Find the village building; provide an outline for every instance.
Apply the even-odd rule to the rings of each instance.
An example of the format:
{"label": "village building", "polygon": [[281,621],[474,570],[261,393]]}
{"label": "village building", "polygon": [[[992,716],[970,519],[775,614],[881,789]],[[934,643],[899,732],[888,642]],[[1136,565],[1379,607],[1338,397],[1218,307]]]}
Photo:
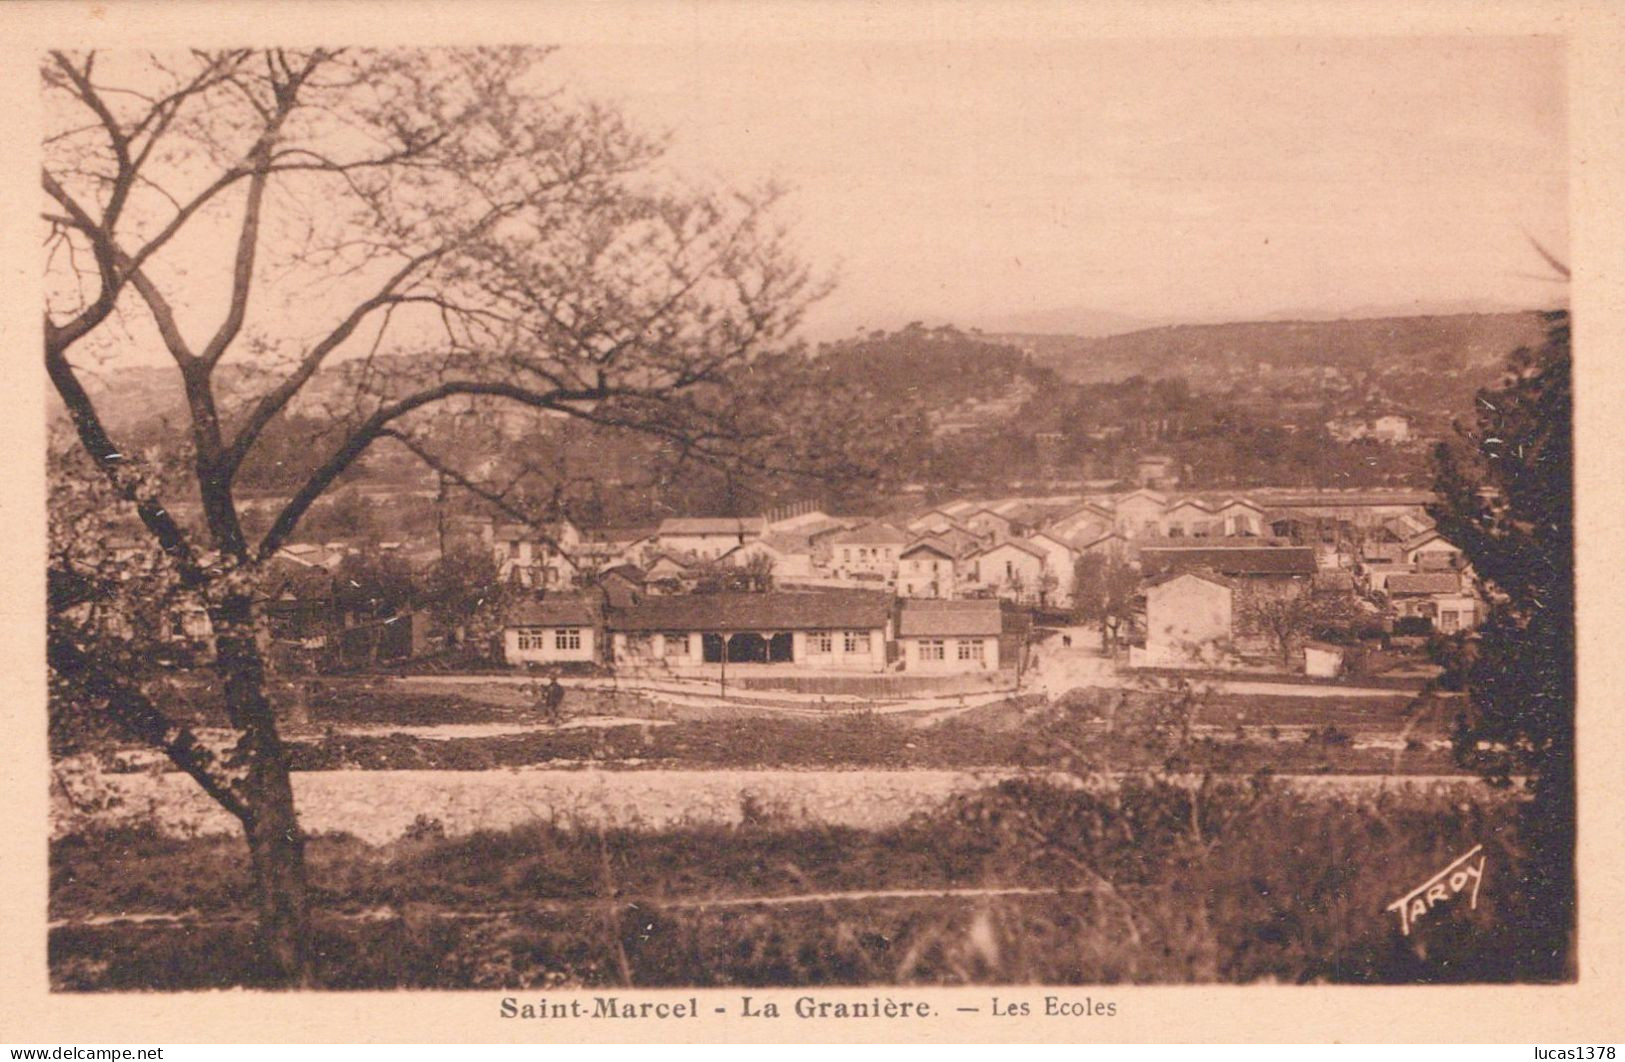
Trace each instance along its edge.
{"label": "village building", "polygon": [[1227,501],[1216,509],[1215,514],[1221,525],[1219,534],[1225,536],[1261,536],[1265,530],[1265,510],[1248,499],[1242,498]]}
{"label": "village building", "polygon": [[1163,517],[1167,507],[1167,497],[1150,489],[1140,489],[1132,492],[1117,500],[1114,513],[1114,529],[1127,538],[1147,536],[1157,536],[1163,534]]}
{"label": "village building", "polygon": [[1448,541],[1436,530],[1427,530],[1406,541],[1402,547],[1402,562],[1419,571],[1454,571],[1461,567],[1463,555],[1460,549]]}
{"label": "village building", "polygon": [[1222,520],[1210,509],[1198,499],[1186,498],[1178,501],[1169,506],[1163,517],[1163,531],[1169,537],[1210,537],[1222,533]]}
{"label": "village building", "polygon": [[600,660],[603,649],[603,609],[594,595],[549,593],[539,597],[526,597],[513,604],[508,610],[503,634],[504,656],[508,664],[516,666],[567,663],[588,663]]}
{"label": "village building", "polygon": [[1133,551],[1131,544],[1124,536],[1115,531],[1108,531],[1091,539],[1082,539],[1076,538],[1072,540],[1079,556],[1099,556],[1116,563],[1125,563]]}
{"label": "village building", "polygon": [[1464,587],[1464,581],[1458,572],[1403,572],[1390,575],[1386,581],[1385,592],[1396,618],[1416,618],[1428,620],[1436,631],[1447,634],[1473,629],[1480,619],[1480,605],[1476,597]]}
{"label": "village building", "polygon": [[579,567],[571,558],[570,552],[578,547],[582,540],[580,531],[570,520],[564,519],[550,525],[534,526],[516,523],[492,525],[491,547],[500,579],[528,589],[566,589],[574,585]]}
{"label": "village building", "polygon": [[601,570],[621,564],[642,565],[657,545],[657,529],[653,527],[629,527],[625,528],[605,528],[582,531],[580,541],[570,549],[571,558],[583,569]]}
{"label": "village building", "polygon": [[1044,529],[1052,535],[1064,541],[1095,541],[1113,530],[1115,526],[1115,516],[1111,510],[1094,503],[1084,503],[1065,512],[1048,523]]}
{"label": "village building", "polygon": [[620,564],[599,572],[596,582],[609,608],[627,608],[640,603],[647,592],[645,573],[639,567],[629,564]]}
{"label": "village building", "polygon": [[649,594],[665,594],[680,593],[693,588],[698,578],[698,565],[668,554],[655,553],[644,571],[645,590]]}
{"label": "village building", "polygon": [[898,623],[899,652],[905,672],[946,673],[967,673],[995,671],[1000,667],[1000,638],[1003,628],[1003,615],[998,602],[986,600],[910,600],[901,604]]}
{"label": "village building", "polygon": [[662,552],[704,560],[714,560],[734,549],[760,538],[764,531],[765,523],[761,517],[703,517],[699,518],[675,517],[662,521],[657,532],[657,545]]}
{"label": "village building", "polygon": [[1002,598],[1024,604],[1035,604],[1054,589],[1055,577],[1046,571],[1047,554],[1022,540],[1007,540],[968,555],[966,561],[970,567],[970,581]]}
{"label": "village building", "polygon": [[814,573],[812,551],[805,539],[791,534],[770,532],[762,537],[728,551],[719,558],[720,563],[742,568],[763,563],[771,566],[771,577],[774,581],[811,577]]}
{"label": "village building", "polygon": [[1230,654],[1235,625],[1236,583],[1209,570],[1174,570],[1148,580],[1145,591],[1146,643],[1143,652],[1131,653],[1132,666],[1170,667],[1215,666]]}
{"label": "village building", "polygon": [[911,540],[904,531],[888,523],[876,522],[840,532],[827,538],[830,555],[828,566],[837,576],[849,578],[871,578],[885,581],[889,586],[897,582],[901,553]]}
{"label": "village building", "polygon": [[1313,549],[1306,547],[1263,545],[1239,545],[1226,546],[1206,544],[1201,546],[1143,546],[1139,552],[1142,571],[1149,580],[1172,572],[1203,571],[1243,581],[1253,590],[1284,591],[1310,582],[1318,569]]}
{"label": "village building", "polygon": [[939,537],[928,537],[907,546],[899,555],[899,569],[897,579],[897,594],[906,598],[954,598],[959,587],[959,551]]}
{"label": "village building", "polygon": [[1014,531],[1013,521],[1005,516],[983,507],[966,516],[962,522],[965,529],[971,534],[981,538],[996,541],[1012,538]]}
{"label": "village building", "polygon": [[880,592],[849,591],[798,593],[786,592],[698,594],[647,599],[636,607],[612,613],[610,624],[614,659],[617,665],[689,668],[735,664],[879,673],[885,669],[891,599]]}
{"label": "village building", "polygon": [[1345,651],[1341,646],[1312,640],[1304,644],[1304,672],[1307,677],[1335,679],[1342,671],[1345,660]]}
{"label": "village building", "polygon": [[1052,581],[1053,585],[1042,587],[1039,602],[1042,606],[1052,608],[1067,608],[1071,606],[1076,575],[1076,563],[1080,554],[1073,546],[1049,533],[1040,531],[1023,540],[1024,544],[1044,554],[1044,569],[1047,576],[1046,585]]}

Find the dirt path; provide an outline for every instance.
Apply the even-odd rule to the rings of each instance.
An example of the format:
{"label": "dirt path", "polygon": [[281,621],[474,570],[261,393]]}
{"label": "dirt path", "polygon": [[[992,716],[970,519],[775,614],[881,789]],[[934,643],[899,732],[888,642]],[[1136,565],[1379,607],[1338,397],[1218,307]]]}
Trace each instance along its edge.
{"label": "dirt path", "polygon": [[[785,823],[881,829],[906,821],[912,814],[935,811],[954,796],[1031,774],[1013,769],[963,770],[903,769],[718,771],[581,767],[575,769],[312,771],[292,775],[302,823],[310,833],[346,833],[372,844],[386,844],[428,823],[450,837],[547,821],[578,828],[620,827],[657,830],[696,825],[735,825],[754,815]],[[85,774],[71,780],[76,791],[53,793],[52,835],[59,836],[91,826],[150,821],[165,833],[181,836],[236,833],[239,825],[185,774]],[[1469,776],[1285,775],[1278,780],[1311,794],[1462,791],[1464,796],[1490,798],[1495,792]],[[1102,775],[1088,784],[1110,787],[1120,776]]]}
{"label": "dirt path", "polygon": [[[874,889],[740,897],[666,897],[597,899],[539,900],[520,908],[489,908],[470,910],[427,908],[420,911],[414,904],[411,914],[450,920],[474,920],[508,917],[536,912],[564,912],[607,908],[633,910],[645,907],[660,910],[684,909],[688,910],[817,905],[840,903],[952,899],[979,899],[1018,896],[1052,896],[1111,891],[1111,886],[1093,883],[1062,886],[1000,886],[972,888]],[[164,913],[151,912],[95,915],[48,921],[47,929],[128,925],[153,925],[191,927],[239,924],[253,921],[248,912],[208,916],[192,912]],[[407,916],[397,907],[385,907],[349,912],[323,912],[321,917],[342,921],[367,922],[385,921]]]}

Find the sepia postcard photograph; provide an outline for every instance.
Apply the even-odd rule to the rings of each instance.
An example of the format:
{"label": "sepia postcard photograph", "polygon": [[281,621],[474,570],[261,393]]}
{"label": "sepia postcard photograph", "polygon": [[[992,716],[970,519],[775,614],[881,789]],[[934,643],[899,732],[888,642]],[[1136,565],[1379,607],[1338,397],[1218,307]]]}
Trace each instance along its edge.
{"label": "sepia postcard photograph", "polygon": [[5,211],[18,248],[14,376],[38,426],[12,462],[39,482],[38,549],[7,576],[44,602],[14,624],[38,651],[11,754],[29,766],[30,884],[45,906],[35,981],[56,1007],[115,994],[453,992],[471,1021],[442,1035],[684,1038],[702,1013],[739,1036],[928,1038],[938,1022],[1012,1016],[1022,1038],[1108,1038],[1136,988],[1261,985],[1288,1008],[1327,988],[1482,986],[1576,988],[1591,923],[1579,823],[1573,328],[1586,245],[1575,218],[1576,25],[1527,6],[1508,24],[1197,20],[1194,3],[1098,32],[1047,7],[824,7],[660,6],[482,5],[465,31],[412,5],[294,5],[230,27],[191,6],[64,5],[8,55],[31,139]]}

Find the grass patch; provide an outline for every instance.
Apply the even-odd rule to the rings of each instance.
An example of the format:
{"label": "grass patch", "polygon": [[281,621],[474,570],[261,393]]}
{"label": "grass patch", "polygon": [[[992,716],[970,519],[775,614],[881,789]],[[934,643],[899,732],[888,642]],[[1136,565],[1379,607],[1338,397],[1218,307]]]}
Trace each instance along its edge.
{"label": "grass patch", "polygon": [[[1258,781],[1219,783],[1198,791],[1146,782],[1101,795],[1022,781],[961,798],[940,812],[882,831],[780,826],[769,817],[738,827],[578,833],[541,824],[447,840],[427,824],[414,837],[377,848],[344,836],[312,838],[309,855],[322,983],[334,988],[435,988],[1022,983],[1508,981],[1547,977],[1538,943],[1527,938],[1516,802],[1461,803],[1414,796],[1308,798]],[[52,845],[52,916],[70,920],[113,913],[194,912],[179,924],[63,925],[50,934],[52,984],[66,990],[205,988],[255,984],[242,845],[228,839],[169,840],[137,829],[62,839]],[[1492,875],[1476,909],[1401,939],[1384,905],[1476,843],[1486,846]],[[1018,886],[1063,890],[1039,896],[890,898],[718,907],[718,899],[868,890]]]}

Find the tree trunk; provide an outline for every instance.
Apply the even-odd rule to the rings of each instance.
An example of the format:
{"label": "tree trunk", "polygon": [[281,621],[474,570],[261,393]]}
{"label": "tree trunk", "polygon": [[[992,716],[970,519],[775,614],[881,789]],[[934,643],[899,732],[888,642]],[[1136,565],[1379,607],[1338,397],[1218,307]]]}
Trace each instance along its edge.
{"label": "tree trunk", "polygon": [[239,733],[238,758],[245,775],[241,786],[245,808],[241,818],[250,851],[255,883],[261,957],[267,978],[286,987],[309,987],[313,982],[310,918],[304,859],[304,838],[297,819],[287,759],[265,689],[265,668],[255,639],[251,598],[235,594],[220,607],[217,624],[217,666],[223,680],[227,713]]}
{"label": "tree trunk", "polygon": [[297,821],[286,765],[280,761],[266,765],[249,788],[253,817],[244,823],[255,879],[255,899],[259,922],[258,942],[267,978],[284,987],[312,987],[314,982],[310,941],[310,917],[304,858],[304,838]]}

